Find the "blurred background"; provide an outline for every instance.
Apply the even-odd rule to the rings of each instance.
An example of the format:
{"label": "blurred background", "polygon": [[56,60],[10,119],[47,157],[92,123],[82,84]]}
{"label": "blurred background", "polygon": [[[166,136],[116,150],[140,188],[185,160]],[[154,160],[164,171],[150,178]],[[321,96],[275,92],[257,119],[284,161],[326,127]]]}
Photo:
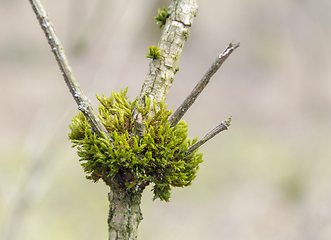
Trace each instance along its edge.
{"label": "blurred background", "polygon": [[[142,201],[143,220],[140,225],[138,238],[146,240],[205,239],[255,240],[260,239],[295,240],[331,239],[331,32],[331,1],[327,0],[205,0],[199,2],[199,10],[179,63],[180,70],[177,74],[167,100],[169,109],[176,109],[216,58],[232,40],[242,45],[229,57],[193,106],[184,117],[190,127],[189,136],[201,138],[215,126],[232,115],[232,127],[200,148],[204,155],[204,161],[192,186],[182,189],[174,189],[169,203],[153,201],[150,188],[145,190]],[[53,55],[28,1],[0,0],[0,99],[2,116],[0,122],[0,239],[6,240],[71,239],[107,239],[108,187],[102,182],[95,184],[85,178],[75,150],[67,139],[69,119],[79,112],[63,80]],[[161,32],[154,19],[158,9],[171,4],[170,0],[56,0],[42,0],[50,16],[65,49],[74,72],[84,92],[97,109],[96,94],[110,95],[111,91],[119,91],[129,85],[128,94],[131,100],[137,96],[148,70],[149,59],[145,58],[148,46],[157,45]]]}

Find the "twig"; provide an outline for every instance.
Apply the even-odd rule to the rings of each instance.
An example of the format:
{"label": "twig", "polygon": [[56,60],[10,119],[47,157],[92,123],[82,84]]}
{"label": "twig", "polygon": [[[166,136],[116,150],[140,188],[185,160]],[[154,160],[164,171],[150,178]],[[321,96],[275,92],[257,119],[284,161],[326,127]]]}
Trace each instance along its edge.
{"label": "twig", "polygon": [[199,141],[195,143],[195,144],[188,148],[187,153],[186,151],[185,156],[187,156],[189,155],[198,148],[209,140],[215,136],[219,133],[223,131],[228,129],[231,124],[232,118],[233,117],[229,117],[229,118],[224,121],[223,121],[211,131],[203,138]]}
{"label": "twig", "polygon": [[44,8],[39,0],[29,0],[45,35],[57,61],[64,79],[68,87],[70,92],[78,105],[78,109],[82,112],[88,121],[92,128],[97,134],[100,137],[104,137],[104,134],[110,141],[111,139],[109,134],[104,125],[103,125],[90,104],[90,99],[89,101],[80,88],[67,59],[65,52],[61,44],[59,39],[56,34],[52,23],[49,17]]}
{"label": "twig", "polygon": [[235,43],[230,43],[226,49],[219,55],[205,74],[186,99],[184,101],[173,114],[169,117],[169,122],[171,126],[176,126],[177,124],[185,114],[195,101],[199,95],[204,89],[209,82],[211,78],[235,49],[239,47],[239,43],[233,44]]}

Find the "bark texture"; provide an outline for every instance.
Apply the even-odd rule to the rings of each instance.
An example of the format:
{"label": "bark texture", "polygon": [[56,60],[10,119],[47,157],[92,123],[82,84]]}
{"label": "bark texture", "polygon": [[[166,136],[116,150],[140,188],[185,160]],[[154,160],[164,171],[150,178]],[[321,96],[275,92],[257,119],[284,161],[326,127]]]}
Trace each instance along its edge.
{"label": "bark texture", "polygon": [[109,240],[137,240],[138,226],[142,219],[142,215],[140,207],[142,195],[140,189],[137,189],[137,192],[128,192],[124,187],[118,187],[113,183],[108,196],[110,204],[108,220],[108,232]]}
{"label": "bark texture", "polygon": [[144,104],[144,98],[147,97],[152,100],[156,100],[157,104],[166,99],[169,90],[172,84],[176,70],[175,70],[183,49],[185,41],[189,38],[189,29],[198,10],[197,0],[174,0],[168,9],[168,17],[162,33],[158,47],[161,51],[161,59],[155,59],[150,62],[149,71],[142,87],[142,88],[139,100],[140,104]]}

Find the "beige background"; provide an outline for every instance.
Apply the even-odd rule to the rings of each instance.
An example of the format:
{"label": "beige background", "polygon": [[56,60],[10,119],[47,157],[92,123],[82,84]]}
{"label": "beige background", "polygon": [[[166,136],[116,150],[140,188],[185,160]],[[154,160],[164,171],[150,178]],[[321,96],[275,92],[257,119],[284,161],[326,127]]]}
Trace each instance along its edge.
{"label": "beige background", "polygon": [[[189,188],[174,189],[169,203],[153,201],[149,187],[144,193],[142,207],[144,217],[139,230],[139,239],[150,240],[200,239],[225,240],[275,239],[280,240],[331,240],[331,67],[331,1],[327,0],[199,0],[199,10],[179,64],[180,69],[167,99],[169,108],[176,108],[192,89],[219,53],[233,40],[242,44],[225,63],[184,118],[190,126],[190,137],[202,137],[221,121],[232,115],[233,123],[229,131],[222,133],[200,149],[205,155],[197,178]],[[54,58],[27,0],[0,0],[0,100],[1,106],[0,135],[0,239],[46,240],[107,239],[107,187],[101,182],[95,184],[86,180],[75,152],[67,138],[70,117],[76,115],[78,110],[62,79]],[[148,69],[149,60],[145,58],[148,46],[157,44],[161,32],[153,19],[160,7],[169,5],[170,1],[142,0],[43,0],[65,48],[79,83],[96,108],[97,102],[94,95],[119,90],[129,85],[130,100],[137,96]]]}

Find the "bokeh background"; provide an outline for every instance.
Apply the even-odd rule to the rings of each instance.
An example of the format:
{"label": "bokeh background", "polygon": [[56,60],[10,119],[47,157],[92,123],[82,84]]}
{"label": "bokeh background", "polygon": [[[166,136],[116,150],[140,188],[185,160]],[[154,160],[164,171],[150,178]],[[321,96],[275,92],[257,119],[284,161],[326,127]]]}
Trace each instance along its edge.
{"label": "bokeh background", "polygon": [[[190,127],[189,136],[201,138],[223,120],[232,115],[233,123],[231,127],[200,148],[205,156],[197,177],[189,188],[174,189],[169,203],[153,201],[150,189],[145,190],[142,202],[143,219],[139,228],[139,240],[212,239],[253,240],[262,239],[293,240],[331,240],[331,11],[331,1],[327,0],[200,0],[198,13],[179,63],[180,70],[177,74],[167,100],[169,108],[174,109],[182,102],[215,59],[231,41],[241,42],[241,46],[226,61],[185,117]],[[0,0],[0,101],[1,105],[0,132],[0,239],[6,240],[71,239],[107,239],[108,189],[102,181],[96,184],[86,180],[75,151],[67,139],[71,117],[77,114],[78,110],[62,78],[54,58],[28,1]],[[153,18],[160,7],[170,5],[170,0],[43,0],[67,54],[78,81],[95,108],[97,104],[95,94],[108,94],[129,86],[130,100],[138,95],[148,69],[149,59],[145,58],[148,46],[157,44],[161,31]]]}

